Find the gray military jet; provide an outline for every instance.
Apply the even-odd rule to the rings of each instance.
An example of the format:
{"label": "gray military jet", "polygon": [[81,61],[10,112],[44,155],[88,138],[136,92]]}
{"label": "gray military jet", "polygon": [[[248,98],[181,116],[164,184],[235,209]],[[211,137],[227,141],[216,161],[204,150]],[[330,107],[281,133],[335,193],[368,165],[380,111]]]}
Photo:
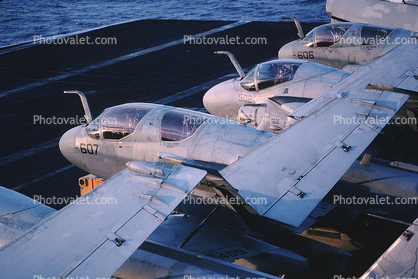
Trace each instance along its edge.
{"label": "gray military jet", "polygon": [[305,36],[300,36],[300,39],[291,42],[285,45],[279,50],[278,57],[281,59],[298,59],[311,61],[352,72],[356,71],[360,68],[361,64],[368,63],[383,55],[398,45],[409,43],[413,43],[417,44],[418,40],[413,31],[397,28],[358,23],[343,22],[345,23],[332,23],[319,26],[313,29]]}
{"label": "gray military jet", "polygon": [[257,65],[245,75],[235,58],[231,53],[223,51],[217,53],[227,53],[241,77],[228,80],[213,87],[206,92],[203,99],[203,103],[207,111],[212,114],[272,132],[279,132],[287,127],[291,120],[288,115],[348,77],[350,73],[316,63],[309,62],[292,59],[277,59],[261,63]]}
{"label": "gray military jet", "polygon": [[[279,51],[278,58],[285,59],[298,59],[311,61],[338,68],[350,72],[355,72],[401,44],[418,44],[418,35],[412,31],[403,29],[373,25],[361,23],[335,23],[327,24],[317,27],[312,30],[304,37],[303,31],[298,31],[301,35],[301,39],[293,41],[283,46]],[[404,122],[416,131],[418,131],[417,122],[418,93],[414,91],[402,90],[409,86],[403,83],[399,88],[393,88],[392,90],[402,91],[411,96],[402,111],[398,112],[398,116],[404,118]],[[418,73],[411,71],[406,74],[418,80]],[[388,75],[393,75],[396,71],[396,64],[393,69]],[[296,19],[294,19],[298,28],[301,29],[300,24]],[[369,88],[377,88],[381,85],[374,85]]]}
{"label": "gray military jet", "polygon": [[[306,187],[285,186],[287,191],[280,190],[272,195],[274,188],[264,189],[255,185],[263,185],[259,181],[253,184],[254,190],[245,189],[246,184],[239,182],[230,182],[223,177],[224,172],[248,156],[255,147],[264,146],[276,138],[273,134],[221,118],[193,111],[158,105],[139,103],[132,103],[106,109],[102,114],[88,125],[74,128],[66,133],[60,141],[60,148],[64,156],[77,166],[88,172],[107,179],[124,168],[127,161],[158,161],[176,163],[207,170],[208,174],[196,190],[206,192],[216,189],[223,197],[231,197],[235,200],[246,201],[242,204],[233,204],[234,209],[238,212],[246,211],[241,217],[253,227],[252,221],[262,218],[271,222],[277,221],[296,230],[305,230],[315,219],[311,214],[318,216],[318,204],[327,191],[323,188],[315,192]],[[302,200],[309,196],[310,201],[304,206],[289,209],[293,214],[277,214],[275,206],[289,206],[285,199],[292,199],[292,195]],[[296,166],[285,166],[281,169],[290,167],[289,171],[284,170],[285,179],[283,183],[298,184],[302,178],[295,178]],[[334,151],[350,152],[351,147],[341,141],[341,146],[335,146],[337,150],[329,150],[321,156],[328,157]],[[276,200],[277,196],[291,194],[284,199],[285,204],[281,205]],[[311,174],[317,164],[305,167]],[[225,173],[231,179],[236,179],[233,174]],[[284,155],[284,150],[271,152]],[[254,162],[265,161],[260,159],[249,159]],[[258,175],[252,174],[252,179],[258,179]],[[322,215],[330,210],[322,209]],[[281,144],[272,144],[278,148]],[[371,132],[376,132],[372,125]],[[295,131],[294,126],[288,131]],[[139,195],[150,196],[140,192]],[[283,188],[279,185],[277,189]],[[250,171],[245,169],[245,173]]]}
{"label": "gray military jet", "polygon": [[[206,109],[212,114],[218,116],[263,130],[279,133],[296,121],[292,116],[293,112],[349,76],[350,73],[330,67],[315,63],[290,59],[281,59],[264,62],[257,65],[245,76],[238,62],[232,54],[224,50],[216,53],[227,54],[241,77],[228,80],[217,85],[208,90],[204,96],[203,103]],[[388,162],[373,163],[356,161],[344,175],[342,180],[368,187],[371,191],[387,195],[407,197],[413,197],[418,196],[415,173],[411,173],[408,169],[395,168]],[[278,74],[279,70],[287,75]]]}

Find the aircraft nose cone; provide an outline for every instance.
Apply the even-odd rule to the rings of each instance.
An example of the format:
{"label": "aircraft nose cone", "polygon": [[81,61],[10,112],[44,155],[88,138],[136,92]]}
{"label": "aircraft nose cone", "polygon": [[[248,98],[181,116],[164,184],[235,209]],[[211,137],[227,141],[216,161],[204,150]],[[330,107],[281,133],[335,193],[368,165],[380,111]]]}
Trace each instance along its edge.
{"label": "aircraft nose cone", "polygon": [[217,85],[213,87],[207,91],[203,98],[203,102],[204,106],[209,113],[213,115],[229,118],[230,117],[234,117],[238,110],[236,106],[237,98],[237,92],[235,88],[233,83],[238,81],[228,80]]}
{"label": "aircraft nose cone", "polygon": [[203,98],[203,102],[204,106],[209,113],[214,114],[214,111],[216,111],[217,103],[217,97],[218,93],[216,89],[213,87],[206,92]]}
{"label": "aircraft nose cone", "polygon": [[286,44],[279,50],[278,54],[278,58],[281,59],[294,59],[295,57],[293,53],[293,48],[294,42],[291,42]]}
{"label": "aircraft nose cone", "polygon": [[59,142],[59,147],[61,152],[66,159],[72,163],[75,164],[75,156],[77,153],[78,149],[75,144],[75,140],[77,135],[80,128],[81,127],[75,127],[66,132],[61,138]]}

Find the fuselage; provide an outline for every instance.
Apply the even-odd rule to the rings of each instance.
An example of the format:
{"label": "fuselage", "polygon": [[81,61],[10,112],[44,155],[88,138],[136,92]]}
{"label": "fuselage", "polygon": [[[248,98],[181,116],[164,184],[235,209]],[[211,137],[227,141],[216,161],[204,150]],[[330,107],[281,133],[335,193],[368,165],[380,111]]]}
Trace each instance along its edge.
{"label": "fuselage", "polygon": [[409,43],[417,43],[416,39],[410,37],[414,32],[409,30],[361,23],[356,23],[345,22],[341,23],[333,23],[322,25],[313,29],[302,39],[293,41],[285,45],[279,50],[278,57],[281,59],[301,59],[319,63],[344,70],[349,70],[344,66],[351,65],[356,65],[370,62],[381,56],[400,44]]}
{"label": "fuselage", "polygon": [[208,90],[203,99],[204,106],[211,114],[256,127],[260,126],[263,121],[266,122],[266,130],[274,132],[284,129],[289,123],[288,115],[298,108],[325,92],[349,76],[350,73],[326,66],[314,63],[292,59],[279,59],[261,63],[255,66],[245,77],[241,78],[230,79],[215,86]]}
{"label": "fuselage", "polygon": [[[261,131],[247,125],[238,124],[237,122],[199,112],[162,105],[139,103],[129,103],[107,109],[91,123],[73,128],[64,134],[60,141],[60,149],[63,155],[72,163],[84,171],[106,179],[114,175],[126,167],[126,163],[130,161],[147,161],[152,162],[163,161],[161,154],[171,154],[178,157],[228,166],[274,136],[271,132]],[[380,166],[360,166],[357,161],[345,175],[343,179],[372,188],[374,191],[388,195],[405,196],[418,196],[418,174],[399,169]]]}
{"label": "fuselage", "polygon": [[64,156],[75,165],[85,171],[106,179],[112,176],[123,169],[128,161],[159,161],[159,153],[164,152],[191,159],[228,165],[275,135],[272,133],[260,131],[246,125],[241,125],[233,121],[198,112],[165,106],[140,103],[131,103],[109,108],[93,122],[86,126],[85,125],[76,127],[64,134],[60,141],[60,149]]}

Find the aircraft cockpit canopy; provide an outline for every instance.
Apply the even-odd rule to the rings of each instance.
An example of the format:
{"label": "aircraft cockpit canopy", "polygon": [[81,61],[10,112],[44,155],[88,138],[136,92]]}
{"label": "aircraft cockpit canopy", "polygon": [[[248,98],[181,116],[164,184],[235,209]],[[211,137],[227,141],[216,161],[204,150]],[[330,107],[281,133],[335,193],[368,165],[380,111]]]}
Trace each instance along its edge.
{"label": "aircraft cockpit canopy", "polygon": [[90,137],[97,139],[101,138],[111,140],[119,140],[133,133],[140,120],[151,110],[155,108],[154,106],[146,104],[127,104],[106,109],[103,113],[87,126],[85,130]]}
{"label": "aircraft cockpit canopy", "polygon": [[[346,34],[349,29],[355,24],[353,23],[332,23],[317,27],[310,31],[301,42],[305,47],[329,47],[338,43],[349,44],[376,45],[384,41],[387,37],[394,29],[386,27],[371,25],[365,25],[359,28],[354,28],[353,34]],[[357,33],[359,37],[353,35],[356,30],[359,30],[359,34]],[[345,35],[345,39],[343,42],[342,40]]]}
{"label": "aircraft cockpit canopy", "polygon": [[338,43],[345,34],[349,28],[353,26],[353,23],[331,23],[333,24],[328,24],[317,27],[310,31],[302,41],[302,44],[307,47],[315,47],[313,46],[322,47],[328,47]]}
{"label": "aircraft cockpit canopy", "polygon": [[202,113],[196,112],[187,111],[179,110],[170,110],[164,114],[161,123],[161,130],[160,132],[162,141],[181,141],[186,139],[190,137],[194,134],[201,124],[203,124],[208,118],[208,116]]}
{"label": "aircraft cockpit canopy", "polygon": [[262,63],[258,65],[249,72],[243,79],[240,84],[245,90],[252,91],[256,91],[264,89],[293,79],[296,72],[300,65],[305,62],[299,61],[288,61],[276,60],[278,61],[273,61]]}
{"label": "aircraft cockpit canopy", "polygon": [[362,27],[361,32],[361,41],[362,45],[376,45],[384,41],[387,37],[394,29],[392,28],[378,26],[370,25],[366,25]]}

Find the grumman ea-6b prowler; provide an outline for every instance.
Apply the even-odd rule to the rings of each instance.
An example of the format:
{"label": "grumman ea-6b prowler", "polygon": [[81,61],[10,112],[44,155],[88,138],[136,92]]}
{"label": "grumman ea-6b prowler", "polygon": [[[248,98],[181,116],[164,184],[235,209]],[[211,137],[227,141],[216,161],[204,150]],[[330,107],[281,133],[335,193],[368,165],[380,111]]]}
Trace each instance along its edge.
{"label": "grumman ea-6b prowler", "polygon": [[203,99],[203,103],[207,111],[211,114],[244,123],[271,132],[280,132],[294,122],[290,116],[296,110],[348,77],[350,73],[320,64],[292,59],[277,59],[261,63],[257,65],[245,75],[240,65],[231,53],[224,51],[219,51],[215,53],[228,55],[240,76],[223,82],[213,87],[206,92]]}
{"label": "grumman ea-6b prowler", "polygon": [[[279,50],[278,57],[281,59],[297,59],[314,62],[344,70],[345,71],[354,73],[371,62],[377,60],[382,56],[402,44],[407,44],[418,45],[418,33],[413,31],[397,28],[359,23],[344,22],[340,23],[332,23],[319,26],[313,29],[305,36],[301,26],[297,19],[292,18],[296,24],[300,38],[285,45]],[[418,109],[418,93],[407,89],[409,85],[405,83],[391,89],[398,92],[410,95],[410,98],[398,115],[402,117],[415,118],[408,124],[416,131],[418,131],[417,121]],[[392,71],[388,72],[388,76],[398,74],[397,69],[396,57],[394,57],[393,65],[388,65]],[[405,75],[418,79],[418,73],[411,71]],[[380,84],[374,84],[378,90],[384,83]]]}
{"label": "grumman ea-6b prowler", "polygon": [[301,59],[319,63],[351,72],[355,72],[362,66],[380,57],[400,44],[416,44],[418,40],[416,32],[404,29],[360,23],[345,22],[324,24],[313,29],[305,36],[301,26],[297,19],[292,18],[296,23],[300,39],[290,42],[279,49],[278,57],[281,59]]}

